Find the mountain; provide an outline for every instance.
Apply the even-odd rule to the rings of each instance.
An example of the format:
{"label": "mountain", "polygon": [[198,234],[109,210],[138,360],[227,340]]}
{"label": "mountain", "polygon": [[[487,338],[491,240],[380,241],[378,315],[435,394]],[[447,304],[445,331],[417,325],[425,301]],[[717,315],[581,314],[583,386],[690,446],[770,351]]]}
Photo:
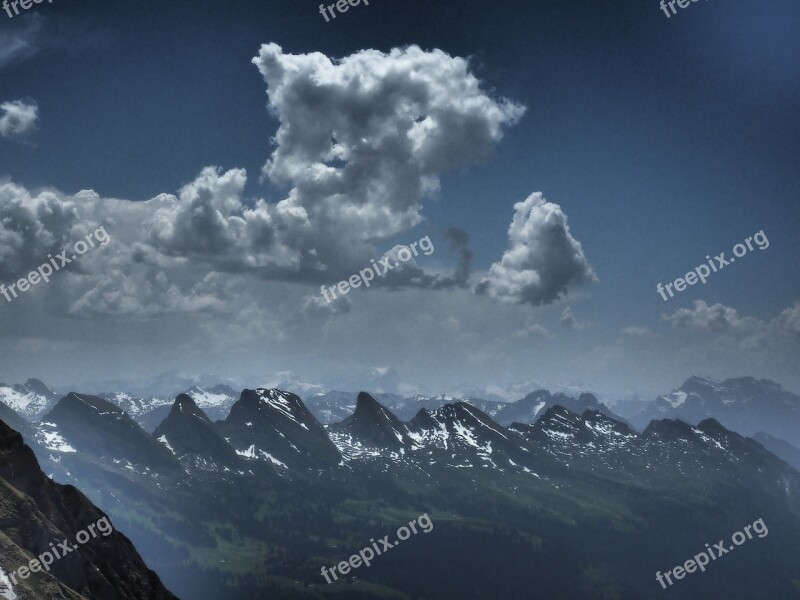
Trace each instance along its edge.
{"label": "mountain", "polygon": [[462,402],[468,404],[494,418],[507,403],[476,398],[457,398],[450,395],[443,394],[431,397],[420,395],[405,398],[400,402],[390,407],[401,420],[409,420],[419,413],[420,410],[434,411],[448,404],[454,404],[458,402]]}
{"label": "mountain", "polygon": [[152,432],[155,428],[167,415],[171,407],[172,403],[168,397],[158,397],[142,398],[126,392],[98,393],[99,397],[113,404],[124,411],[140,425],[146,432]]}
{"label": "mountain", "polygon": [[432,412],[422,409],[408,424],[411,437],[421,449],[421,453],[426,456],[426,460],[463,468],[476,466],[498,469],[518,468],[530,474],[528,466],[537,465],[536,455],[520,436],[498,424],[480,410],[464,402],[446,405]]}
{"label": "mountain", "polygon": [[0,384],[0,401],[28,420],[33,421],[39,420],[42,415],[52,408],[59,398],[58,394],[54,392],[40,380],[31,378],[27,380],[25,384],[18,384],[11,386]]}
{"label": "mountain", "polygon": [[[224,421],[212,423],[190,397],[177,397],[154,439],[140,432],[178,467],[173,472],[152,469],[152,458],[136,443],[105,438],[129,438],[132,421],[117,408],[89,396],[72,394],[52,412],[66,411],[80,427],[62,415],[34,425],[32,445],[44,469],[61,482],[75,483],[109,515],[173,591],[193,600],[270,597],[280,600],[337,596],[352,598],[486,598],[643,599],[661,592],[652,574],[696,553],[705,541],[723,538],[761,517],[772,530],[768,540],[755,539],[702,575],[681,582],[681,598],[737,597],[791,598],[796,591],[796,565],[800,558],[800,474],[759,444],[708,418],[695,426],[677,419],[656,419],[640,432],[598,410],[571,411],[558,404],[539,411],[533,424],[517,422],[506,427],[467,402],[452,402],[433,410],[422,409],[406,423],[375,395],[358,394],[352,414],[325,430],[296,395],[273,389],[245,390]],[[436,524],[430,534],[419,534],[346,580],[326,586],[319,566],[338,564],[348,552],[393,531],[424,511]],[[229,446],[239,455],[236,466],[223,466],[221,455],[231,457]],[[459,577],[441,577],[446,569],[456,569]],[[536,581],[535,591],[519,581]]]}
{"label": "mountain", "polygon": [[[467,398],[461,399],[445,394],[434,396],[417,395],[404,398],[393,393],[374,394],[374,398],[380,403],[394,413],[396,417],[403,421],[407,421],[411,419],[422,409],[433,411],[447,404],[462,401],[472,405],[491,416],[497,414],[506,403],[475,398]],[[339,423],[351,415],[356,408],[356,399],[358,394],[354,392],[341,392],[335,391],[310,397],[307,401],[307,406],[321,423],[326,424]]]}
{"label": "mountain", "polygon": [[334,391],[326,393],[318,394],[310,397],[305,401],[308,408],[317,419],[323,424],[337,423],[345,419],[351,415],[355,409],[357,393]]}
{"label": "mountain", "polygon": [[361,391],[357,398],[357,403],[354,413],[341,423],[329,426],[328,431],[338,448],[345,446],[349,449],[359,450],[363,448],[398,452],[403,453],[415,445],[409,436],[406,426],[393,414],[367,393]]}
{"label": "mountain", "polygon": [[188,389],[183,393],[191,397],[199,408],[213,421],[225,419],[229,414],[232,407],[239,398],[240,394],[229,386],[225,385],[218,385],[216,386],[207,388],[195,386]]}
{"label": "mountain", "polygon": [[222,434],[241,456],[254,457],[269,461],[280,467],[307,469],[331,467],[339,463],[341,456],[322,426],[295,394],[273,389],[243,390],[240,398],[233,406],[227,418],[219,423]]}
{"label": "mountain", "polygon": [[[3,575],[4,598],[58,598],[99,600],[148,598],[154,600],[172,600],[176,598],[165,589],[158,576],[148,569],[130,541],[110,525],[107,517],[74,487],[56,484],[44,475],[31,449],[24,444],[22,436],[0,421],[0,521],[3,526],[0,538],[0,553]],[[70,540],[73,550],[53,561],[47,571],[37,570],[24,579],[15,577],[16,583],[9,576],[34,558],[50,551],[61,540]],[[80,532],[95,526],[103,533],[92,537],[82,544],[73,544]]]}
{"label": "mountain", "polygon": [[42,430],[54,438],[64,439],[69,446],[93,457],[108,462],[118,461],[127,463],[132,470],[140,469],[170,475],[182,471],[180,464],[170,451],[143,431],[122,409],[99,397],[70,393],[59,401],[53,409],[42,420]]}
{"label": "mountain", "polygon": [[184,466],[211,471],[218,471],[236,466],[239,461],[237,454],[222,436],[217,427],[197,405],[191,397],[182,393],[176,399],[169,414],[153,433],[153,437],[161,443],[177,457]]}
{"label": "mountain", "polygon": [[587,410],[596,411],[618,421],[623,421],[622,417],[617,416],[598,400],[593,394],[583,393],[577,398],[570,397],[561,392],[552,393],[543,389],[532,392],[518,401],[507,404],[500,409],[495,416],[496,421],[504,425],[509,425],[513,423],[532,423],[549,409],[555,406],[561,406],[576,414],[580,414]]}
{"label": "mountain", "polygon": [[792,466],[800,472],[800,449],[785,441],[770,435],[763,432],[759,432],[753,436],[753,439],[759,443],[770,452]]}
{"label": "mountain", "polygon": [[751,377],[732,379],[722,382],[707,378],[691,377],[681,387],[666,395],[661,396],[632,418],[633,424],[643,427],[653,419],[681,419],[690,423],[697,423],[708,418],[715,418],[727,427],[745,435],[752,435],[761,432],[783,439],[796,446],[800,446],[800,396],[787,391],[775,382]]}
{"label": "mountain", "polygon": [[[146,431],[152,433],[161,422],[167,417],[173,404],[172,396],[155,396],[147,398],[142,398],[126,392],[100,393],[98,397],[105,399],[123,410],[130,416]],[[211,387],[190,386],[181,392],[190,396],[212,421],[223,419],[228,415],[232,406],[238,398],[238,393],[227,385],[218,385]]]}

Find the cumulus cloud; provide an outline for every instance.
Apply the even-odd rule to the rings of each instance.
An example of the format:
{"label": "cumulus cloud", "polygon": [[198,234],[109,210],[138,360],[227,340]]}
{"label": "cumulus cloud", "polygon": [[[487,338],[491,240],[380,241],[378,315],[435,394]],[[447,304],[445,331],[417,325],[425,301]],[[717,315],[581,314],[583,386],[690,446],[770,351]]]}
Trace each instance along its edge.
{"label": "cumulus cloud", "polygon": [[[303,280],[323,283],[347,277],[375,256],[375,247],[422,222],[422,200],[436,190],[440,173],[486,159],[505,128],[519,120],[524,108],[502,98],[493,99],[470,72],[468,62],[437,50],[426,52],[414,46],[389,52],[364,51],[336,61],[318,53],[286,55],[278,45],[266,44],[254,61],[266,81],[269,110],[280,120],[274,150],[262,173],[278,186],[289,185],[287,197],[276,203],[244,198],[247,173],[241,169],[222,170],[209,167],[175,196],[164,195],[154,205],[153,215],[146,220],[147,244],[164,256],[188,259],[222,271],[249,271],[267,279]],[[462,284],[468,276],[470,255],[461,238],[461,256],[454,278],[421,274],[411,264],[403,271],[407,285],[435,287]],[[393,280],[403,279],[399,270]]]}
{"label": "cumulus cloud", "polygon": [[541,193],[534,193],[523,202],[514,205],[515,215],[508,231],[509,247],[500,260],[492,265],[487,276],[476,287],[476,291],[512,304],[528,304],[535,306],[550,304],[566,294],[573,284],[596,281],[596,276],[583,251],[581,244],[571,235],[566,216],[559,205],[545,201]]}
{"label": "cumulus cloud", "polygon": [[80,218],[78,208],[75,202],[52,191],[46,191],[33,195],[26,189],[7,181],[0,181],[0,263],[0,279],[11,280],[44,261],[48,253],[59,251],[64,247]]}
{"label": "cumulus cloud", "polygon": [[661,317],[668,322],[675,328],[697,331],[709,331],[723,333],[744,333],[753,332],[764,326],[760,320],[749,317],[743,317],[734,309],[721,304],[708,305],[705,301],[696,300],[693,308],[678,309],[673,315],[665,315]]}
{"label": "cumulus cloud", "polygon": [[488,159],[494,144],[502,138],[504,128],[517,122],[525,109],[503,98],[492,98],[470,71],[469,62],[438,50],[424,51],[415,46],[383,52],[368,49],[338,60],[319,53],[287,55],[277,44],[266,44],[254,61],[267,83],[268,107],[281,123],[274,138],[276,146],[262,173],[276,184],[290,186],[285,208],[304,211],[310,227],[299,237],[316,252],[307,267],[335,272],[352,271],[352,267],[374,255],[374,244],[386,241],[422,222],[422,200],[438,190],[440,173]]}
{"label": "cumulus cloud", "polygon": [[38,120],[38,105],[31,101],[15,100],[0,103],[0,135],[9,139],[13,139],[22,138],[32,133],[36,128],[36,124]]}
{"label": "cumulus cloud", "polygon": [[793,306],[784,310],[776,320],[776,326],[782,331],[788,334],[796,334],[800,335],[800,301],[796,301]]}
{"label": "cumulus cloud", "polygon": [[[115,242],[103,251],[103,257],[86,257],[63,277],[60,289],[71,294],[69,301],[58,303],[74,314],[150,315],[160,312],[215,310],[229,298],[226,287],[203,279],[209,273],[263,280],[295,281],[330,284],[356,273],[400,234],[423,221],[422,202],[437,192],[441,173],[485,160],[506,129],[524,114],[523,107],[485,91],[466,60],[435,50],[426,52],[415,46],[383,53],[369,49],[338,60],[317,53],[290,55],[274,44],[266,44],[253,61],[266,81],[268,108],[279,121],[273,149],[262,174],[287,192],[279,202],[246,196],[247,174],[244,169],[207,167],[175,194],[164,193],[142,203],[102,197],[90,190],[70,196],[53,190],[34,192],[0,180],[0,275],[12,280],[42,262],[49,252],[60,251],[88,230],[104,225]],[[458,256],[454,274],[431,273],[411,261],[385,279],[389,287],[447,288],[467,285],[472,257],[465,233],[453,229],[444,236]],[[17,102],[4,104],[3,134],[22,135],[35,125],[36,105]],[[305,303],[307,311],[315,310],[313,303]]]}

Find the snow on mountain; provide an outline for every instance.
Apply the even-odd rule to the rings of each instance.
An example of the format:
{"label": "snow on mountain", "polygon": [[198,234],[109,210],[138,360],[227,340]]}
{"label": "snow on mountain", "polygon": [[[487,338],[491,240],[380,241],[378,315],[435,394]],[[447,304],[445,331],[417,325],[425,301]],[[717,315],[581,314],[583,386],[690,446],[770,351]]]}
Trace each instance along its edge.
{"label": "snow on mountain", "polygon": [[702,377],[691,377],[682,386],[646,405],[632,419],[635,425],[643,428],[654,419],[681,419],[694,425],[707,418],[715,418],[727,427],[745,435],[763,432],[785,440],[795,445],[800,445],[800,396],[787,391],[775,382],[748,377],[719,381]]}
{"label": "snow on mountain", "polygon": [[18,384],[11,386],[0,383],[0,401],[30,421],[35,421],[52,408],[60,396],[38,379],[28,379],[25,384]]}

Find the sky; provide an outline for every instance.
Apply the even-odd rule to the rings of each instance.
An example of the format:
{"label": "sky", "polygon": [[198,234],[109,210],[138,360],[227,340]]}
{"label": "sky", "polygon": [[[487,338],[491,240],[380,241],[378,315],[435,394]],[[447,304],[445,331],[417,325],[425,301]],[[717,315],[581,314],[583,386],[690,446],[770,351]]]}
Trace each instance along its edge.
{"label": "sky", "polygon": [[[688,376],[768,378],[800,392],[800,276],[797,271],[800,160],[800,5],[733,0],[693,3],[668,18],[655,0],[478,3],[372,0],[326,21],[313,1],[52,1],[8,17],[0,11],[0,280],[6,289],[64,252],[77,258],[10,300],[0,295],[0,381],[13,384],[34,376],[55,387],[95,393],[170,376],[231,384],[508,397],[539,387],[595,391],[602,399],[651,398],[679,386]],[[328,303],[320,292],[344,280],[422,239],[433,249]],[[718,270],[678,293],[674,281],[710,261]],[[93,235],[94,245],[77,257],[74,243]]]}

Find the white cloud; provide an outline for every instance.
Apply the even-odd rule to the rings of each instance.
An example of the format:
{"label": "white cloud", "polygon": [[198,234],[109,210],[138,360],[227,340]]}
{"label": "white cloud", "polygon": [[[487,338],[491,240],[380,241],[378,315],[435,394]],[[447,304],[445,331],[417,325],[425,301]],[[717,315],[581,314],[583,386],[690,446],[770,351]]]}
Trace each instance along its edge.
{"label": "white cloud", "polygon": [[751,317],[743,317],[734,309],[718,303],[711,306],[701,300],[696,300],[692,309],[680,309],[671,315],[663,315],[663,319],[671,323],[673,327],[696,331],[709,331],[723,333],[743,333],[754,332],[764,327],[764,323]]}
{"label": "white cloud", "polygon": [[11,139],[24,137],[30,134],[35,130],[38,119],[38,107],[36,103],[22,100],[15,100],[0,103],[0,133],[3,137]]}
{"label": "white cloud", "polygon": [[376,243],[384,242],[422,222],[422,201],[438,190],[440,173],[488,159],[494,144],[502,138],[503,129],[519,120],[525,109],[503,98],[495,99],[482,89],[480,81],[470,72],[469,62],[438,50],[424,51],[416,46],[384,52],[366,50],[338,60],[319,53],[287,55],[275,44],[266,44],[254,61],[267,82],[268,106],[281,123],[274,139],[277,147],[262,171],[273,183],[291,188],[282,205],[307,215],[307,229],[293,232],[301,262],[297,270],[345,276],[371,257]]}
{"label": "white cloud", "polygon": [[534,193],[523,202],[514,205],[515,215],[508,231],[509,246],[500,261],[492,265],[487,276],[478,284],[476,291],[512,304],[529,304],[535,306],[549,304],[563,296],[573,284],[596,281],[596,276],[584,254],[581,244],[571,235],[566,216],[559,205],[545,201],[541,193]]}
{"label": "white cloud", "polygon": [[[13,280],[101,223],[113,238],[113,244],[69,269],[47,293],[62,293],[58,306],[74,314],[146,315],[217,310],[230,298],[229,284],[204,279],[209,272],[261,280],[281,280],[333,284],[368,266],[378,247],[422,221],[422,201],[437,190],[439,174],[486,159],[505,128],[518,121],[525,109],[483,90],[466,60],[413,46],[384,53],[369,49],[338,60],[318,53],[291,55],[268,43],[254,60],[267,84],[268,105],[279,121],[274,150],[263,171],[277,186],[289,185],[285,199],[275,202],[245,196],[246,170],[206,167],[176,194],[161,194],[143,203],[101,197],[90,189],[71,196],[50,190],[35,193],[9,182],[0,182],[0,275]],[[388,287],[444,288],[467,285],[471,258],[465,233],[452,230],[445,235],[459,258],[453,275],[430,273],[410,262],[387,278]],[[5,103],[4,133],[21,135],[35,125],[36,105]]]}

